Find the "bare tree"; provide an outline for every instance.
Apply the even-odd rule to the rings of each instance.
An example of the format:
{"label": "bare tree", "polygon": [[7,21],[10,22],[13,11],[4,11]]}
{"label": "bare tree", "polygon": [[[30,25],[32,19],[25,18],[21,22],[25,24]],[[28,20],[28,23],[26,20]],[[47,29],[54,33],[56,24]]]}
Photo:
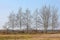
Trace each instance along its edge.
{"label": "bare tree", "polygon": [[22,18],[21,20],[22,16],[22,9],[21,7],[18,11],[17,18],[17,26],[21,28],[20,29],[21,31],[22,22]]}
{"label": "bare tree", "polygon": [[8,25],[9,27],[9,22],[6,22],[3,27],[5,31],[5,33],[9,34],[8,33],[9,29]]}
{"label": "bare tree", "polygon": [[34,15],[33,18],[34,18],[34,22],[36,30],[37,33],[38,28],[39,28],[41,23],[40,22],[40,15],[38,11],[38,9],[36,9],[33,15]]}
{"label": "bare tree", "polygon": [[7,30],[8,29],[7,25],[8,27],[8,23],[5,23],[3,26],[4,30]]}
{"label": "bare tree", "polygon": [[30,27],[31,20],[30,17],[30,10],[28,8],[26,11],[26,17],[25,15],[26,18],[26,22],[27,32],[27,34]]}
{"label": "bare tree", "polygon": [[49,26],[48,27],[49,21],[50,16],[51,17],[50,7],[44,6],[41,10],[41,16],[40,14],[41,18],[44,28],[44,32],[47,33],[47,29]]}
{"label": "bare tree", "polygon": [[58,12],[57,8],[52,8],[52,30],[53,32],[54,28],[58,27]]}
{"label": "bare tree", "polygon": [[[41,10],[39,11],[37,8],[35,11],[33,15],[32,16],[29,9],[28,10],[27,8],[25,13],[22,12],[22,8],[19,9],[17,14],[15,16],[14,12],[11,12],[9,16],[9,17],[8,21],[9,19],[8,23],[5,24],[4,28],[7,28],[7,25],[9,29],[11,27],[13,31],[15,27],[20,28],[20,32],[23,26],[24,30],[26,29],[26,30],[28,34],[29,30],[32,30],[29,28],[32,28],[33,30],[33,25],[36,29],[36,33],[39,27],[40,29],[41,25],[44,27],[44,33],[48,33],[47,32],[48,27],[50,27],[50,22],[53,22],[51,23],[52,25],[52,30],[59,25],[57,25],[58,21],[58,15],[57,14],[58,10],[55,8],[52,9],[52,12],[50,6],[43,6]],[[52,14],[52,15],[51,16],[51,14]],[[33,16],[33,19],[32,17]],[[34,23],[33,24],[33,22],[34,22]],[[26,27],[27,28],[25,28],[25,27]],[[32,27],[31,27],[31,26],[32,26]]]}
{"label": "bare tree", "polygon": [[15,15],[13,11],[11,14],[10,12],[9,18],[9,22],[8,20],[9,24],[9,28],[12,28],[13,31],[15,27]]}

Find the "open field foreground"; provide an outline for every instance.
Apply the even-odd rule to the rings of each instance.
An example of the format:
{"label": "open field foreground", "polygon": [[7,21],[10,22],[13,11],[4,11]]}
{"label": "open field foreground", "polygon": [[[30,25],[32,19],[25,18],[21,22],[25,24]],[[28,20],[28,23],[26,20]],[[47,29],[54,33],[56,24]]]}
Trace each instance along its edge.
{"label": "open field foreground", "polygon": [[6,35],[1,35],[0,33],[0,40],[60,40],[60,34],[15,34],[17,35],[13,34],[8,35],[10,34]]}

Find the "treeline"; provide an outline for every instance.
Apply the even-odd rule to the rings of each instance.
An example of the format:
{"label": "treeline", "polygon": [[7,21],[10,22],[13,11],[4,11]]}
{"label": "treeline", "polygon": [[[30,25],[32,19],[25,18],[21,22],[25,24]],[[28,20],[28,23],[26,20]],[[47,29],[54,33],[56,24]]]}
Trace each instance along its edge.
{"label": "treeline", "polygon": [[17,13],[17,14],[13,12],[11,12],[8,18],[8,22],[6,22],[4,26],[3,25],[4,29],[9,30],[13,30],[13,32],[16,28],[20,28],[17,30],[22,31],[26,31],[26,33],[31,32],[29,31],[35,30],[35,32],[39,31],[42,27],[44,28],[43,32],[44,30],[44,33],[48,33],[47,32],[48,27],[52,27],[51,31],[52,29],[52,31],[56,28],[58,27],[58,9],[54,7],[48,6],[42,6],[41,9],[36,9],[33,13],[27,8],[25,12],[22,11],[22,8],[19,9]]}

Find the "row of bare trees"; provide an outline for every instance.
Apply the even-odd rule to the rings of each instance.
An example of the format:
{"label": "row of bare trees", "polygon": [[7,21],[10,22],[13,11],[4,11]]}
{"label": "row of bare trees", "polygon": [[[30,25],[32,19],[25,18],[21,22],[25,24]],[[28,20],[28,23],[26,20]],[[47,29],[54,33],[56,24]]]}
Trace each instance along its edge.
{"label": "row of bare trees", "polygon": [[26,9],[25,13],[24,11],[23,13],[22,8],[19,9],[17,14],[16,14],[13,12],[11,12],[8,18],[8,22],[4,24],[6,25],[2,26],[6,29],[8,29],[13,28],[10,30],[13,30],[17,28],[19,28],[20,32],[22,30],[27,30],[27,32],[30,30],[37,30],[35,31],[40,30],[41,27],[44,27],[44,32],[47,32],[48,27],[52,27],[52,29],[53,31],[55,27],[58,27],[58,9],[54,7],[55,8],[48,6],[44,6],[39,10],[40,9],[36,9],[32,14],[29,9]]}

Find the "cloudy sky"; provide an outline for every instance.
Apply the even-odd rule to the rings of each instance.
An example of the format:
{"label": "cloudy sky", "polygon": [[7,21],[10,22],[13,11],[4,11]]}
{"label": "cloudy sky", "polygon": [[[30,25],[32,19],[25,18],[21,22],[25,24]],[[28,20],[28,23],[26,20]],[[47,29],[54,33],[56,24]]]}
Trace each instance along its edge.
{"label": "cloudy sky", "polygon": [[[20,7],[24,10],[23,11],[27,9],[28,8],[32,11],[33,11],[37,8],[39,8],[39,10],[42,6],[47,5],[53,6],[57,7],[59,11],[57,12],[60,13],[59,10],[60,12],[60,0],[0,0],[0,27],[1,29],[3,24],[4,26],[4,23],[8,21],[8,17],[10,13],[10,12],[14,11],[16,14],[18,10]],[[59,15],[60,15],[60,14],[59,13]]]}

